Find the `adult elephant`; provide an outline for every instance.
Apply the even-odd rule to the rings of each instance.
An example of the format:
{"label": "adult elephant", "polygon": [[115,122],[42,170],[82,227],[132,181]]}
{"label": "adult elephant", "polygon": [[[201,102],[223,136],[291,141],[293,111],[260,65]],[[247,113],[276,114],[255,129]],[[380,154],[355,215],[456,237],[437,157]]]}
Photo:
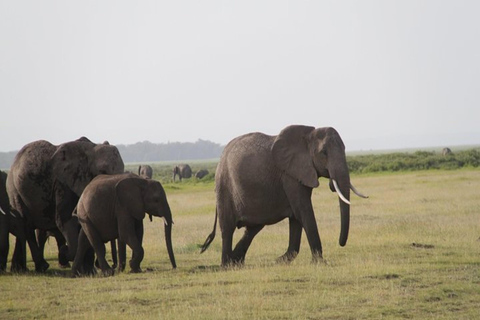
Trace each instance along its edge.
{"label": "adult elephant", "polygon": [[50,231],[58,228],[66,239],[67,245],[63,247],[63,253],[68,261],[73,261],[76,252],[79,228],[78,220],[72,214],[80,196],[88,183],[96,176],[100,174],[116,174],[124,171],[124,163],[117,148],[106,142],[102,144],[95,144],[83,136],[82,138],[56,146],[44,140],[33,142],[23,147],[16,156],[10,170],[7,180],[7,189],[12,210],[23,217],[25,228],[25,234],[17,236],[15,249],[12,261],[12,271],[26,271],[26,246],[24,242],[28,241],[36,271],[45,271],[49,266],[39,248],[35,238],[35,229]]}
{"label": "adult elephant", "polygon": [[152,179],[153,175],[153,170],[151,166],[149,165],[140,165],[138,169],[138,175],[141,177],[148,179]]}
{"label": "adult elephant", "polygon": [[173,177],[174,183],[177,175],[178,175],[181,182],[182,178],[187,178],[185,179],[191,178],[192,174],[192,172],[191,167],[187,164],[180,164],[176,166],[175,166],[173,170]]}
{"label": "adult elephant", "polygon": [[[319,186],[318,177],[330,178],[330,188],[338,193],[340,200],[341,228],[339,243],[343,247],[347,242],[350,220],[350,189],[355,190],[351,185],[345,154],[345,147],[337,131],[332,128],[318,128],[296,125],[285,128],[276,136],[271,136],[260,133],[252,133],[238,137],[230,142],[225,148],[216,171],[216,213],[214,229],[203,245],[202,252],[206,250],[215,237],[217,218],[219,219],[222,236],[222,265],[239,264],[243,263],[249,246],[257,233],[266,225],[274,224],[289,217],[289,245],[285,254],[278,259],[289,262],[298,255],[300,247],[302,228],[305,230],[314,261],[322,259],[322,247],[311,201],[312,189]],[[247,228],[244,234],[232,252],[232,241],[234,230],[242,227]]]}
{"label": "adult elephant", "polygon": [[[146,212],[152,216],[163,217],[165,222],[165,237],[167,249],[172,266],[176,268],[171,236],[173,222],[171,212],[164,189],[158,181],[142,178],[132,174],[110,175],[112,176],[103,175],[96,177],[87,187],[79,200],[77,208],[78,216],[82,229],[79,235],[79,244],[72,270],[75,275],[84,273],[82,267],[85,252],[92,246],[97,256],[100,267],[104,275],[113,275],[114,271],[108,264],[105,258],[105,242],[113,240],[117,238],[128,245],[133,251],[133,256],[130,262],[131,272],[141,272],[140,263],[143,259],[144,251],[142,247],[143,231],[143,221]],[[124,255],[120,260],[120,266],[125,259]]]}

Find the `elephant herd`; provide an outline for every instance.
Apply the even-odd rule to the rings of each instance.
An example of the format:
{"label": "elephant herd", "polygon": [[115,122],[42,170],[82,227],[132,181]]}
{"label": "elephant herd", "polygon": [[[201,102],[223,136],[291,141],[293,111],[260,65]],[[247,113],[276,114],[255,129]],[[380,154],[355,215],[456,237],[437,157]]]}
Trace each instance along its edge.
{"label": "elephant herd", "polygon": [[[140,263],[145,255],[142,247],[143,233],[143,220],[146,214],[164,218],[165,242],[172,267],[176,268],[172,242],[173,219],[165,191],[160,183],[152,178],[152,167],[140,166],[137,174],[124,172],[124,163],[117,148],[106,142],[97,144],[83,138],[56,146],[46,141],[36,141],[25,146],[18,152],[8,174],[0,172],[0,272],[6,272],[10,233],[16,237],[11,264],[11,272],[26,272],[27,242],[37,272],[45,272],[49,267],[43,252],[46,236],[50,234],[57,238],[59,263],[66,265],[73,261],[72,275],[95,274],[95,257],[103,275],[112,275],[114,271],[105,260],[105,242],[118,240],[118,269],[124,270],[126,263],[126,245],[132,249],[131,272],[141,272]],[[202,247],[202,252],[206,250],[215,237],[218,219],[222,238],[222,266],[244,263],[246,253],[255,235],[266,225],[274,224],[284,219],[289,218],[289,243],[286,253],[278,259],[288,262],[293,260],[299,252],[302,233],[305,229],[314,262],[322,259],[322,248],[311,200],[312,190],[318,186],[318,178],[323,177],[330,179],[330,189],[339,195],[341,222],[340,245],[344,246],[347,242],[350,220],[350,190],[363,197],[351,184],[345,155],[345,147],[337,131],[332,128],[316,128],[292,124],[275,136],[252,133],[235,138],[225,147],[215,174],[216,210],[213,230]],[[173,179],[191,178],[192,174],[191,166],[179,164],[173,169]],[[232,250],[234,229],[245,227],[245,234]],[[201,169],[196,175],[199,180],[209,172]]]}

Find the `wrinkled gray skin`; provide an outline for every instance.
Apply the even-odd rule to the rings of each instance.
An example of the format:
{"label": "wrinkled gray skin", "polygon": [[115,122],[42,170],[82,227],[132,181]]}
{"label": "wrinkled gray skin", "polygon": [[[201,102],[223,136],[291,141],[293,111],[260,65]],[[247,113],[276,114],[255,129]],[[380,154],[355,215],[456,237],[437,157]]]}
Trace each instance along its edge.
{"label": "wrinkled gray skin", "polygon": [[[216,215],[214,229],[205,242],[202,251],[206,250],[214,237],[218,217],[222,235],[222,265],[242,264],[249,246],[257,233],[266,225],[274,224],[286,218],[289,218],[289,245],[286,253],[278,259],[288,262],[294,259],[299,253],[302,229],[305,230],[314,261],[322,259],[322,247],[311,201],[312,189],[319,186],[318,177],[324,177],[336,180],[345,199],[350,199],[350,179],[345,154],[345,147],[337,131],[332,128],[317,128],[302,126],[288,126],[277,136],[271,136],[260,133],[252,133],[238,137],[230,142],[225,148],[216,171]],[[342,247],[346,244],[349,230],[350,206],[340,199],[341,230],[339,242]],[[246,227],[244,235],[232,252],[232,239],[235,228]]]}
{"label": "wrinkled gray skin", "polygon": [[153,170],[151,166],[149,165],[140,165],[138,171],[138,175],[141,177],[148,179],[152,179],[153,174]]}
{"label": "wrinkled gray skin", "polygon": [[210,173],[209,172],[209,171],[205,169],[201,169],[203,170],[199,170],[195,175],[195,176],[197,179],[201,179]]}
{"label": "wrinkled gray skin", "polygon": [[[167,249],[172,266],[176,267],[171,238],[171,234],[173,222],[171,213],[164,189],[157,180],[145,179],[133,174],[103,175],[96,177],[85,189],[77,205],[78,218],[82,227],[79,236],[79,244],[72,270],[74,275],[84,274],[82,267],[85,252],[93,246],[101,269],[104,275],[113,275],[114,271],[108,264],[105,258],[105,242],[113,240],[117,238],[128,245],[134,251],[130,264],[131,272],[141,272],[140,264],[144,256],[144,251],[142,246],[143,234],[143,221],[146,213],[156,217],[165,217],[165,238]],[[120,257],[120,266],[124,258]]]}
{"label": "wrinkled gray skin", "polygon": [[84,137],[78,140],[69,142],[56,146],[44,140],[33,142],[23,147],[15,157],[7,179],[7,190],[13,212],[23,217],[25,228],[25,234],[17,236],[15,249],[11,267],[12,271],[26,271],[26,246],[24,242],[28,241],[36,271],[45,271],[49,266],[39,248],[35,238],[35,229],[50,231],[58,228],[66,240],[67,246],[62,247],[62,253],[68,261],[73,261],[76,252],[79,228],[78,220],[72,214],[80,196],[88,183],[96,176],[100,174],[116,174],[124,171],[124,163],[117,148],[106,143],[96,144]]}
{"label": "wrinkled gray skin", "polygon": [[176,166],[175,166],[173,170],[173,177],[174,183],[177,175],[178,175],[180,181],[184,178],[186,179],[191,178],[192,174],[192,172],[191,167],[187,164],[180,164]]}

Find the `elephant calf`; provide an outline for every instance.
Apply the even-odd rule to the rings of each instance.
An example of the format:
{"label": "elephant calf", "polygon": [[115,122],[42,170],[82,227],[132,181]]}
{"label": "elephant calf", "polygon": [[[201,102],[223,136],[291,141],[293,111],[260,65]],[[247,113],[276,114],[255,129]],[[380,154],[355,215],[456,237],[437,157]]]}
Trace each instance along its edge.
{"label": "elephant calf", "polygon": [[108,264],[105,258],[105,243],[117,238],[128,245],[133,251],[133,256],[130,262],[131,272],[141,272],[140,264],[144,256],[144,251],[142,246],[143,232],[143,220],[146,213],[154,216],[163,217],[165,221],[165,237],[167,249],[172,266],[176,267],[171,238],[171,233],[173,221],[169,205],[162,185],[156,180],[145,179],[133,174],[120,174],[116,175],[101,175],[93,179],[91,183],[86,187],[77,205],[77,215],[82,228],[79,235],[77,252],[72,269],[75,276],[85,272],[82,268],[84,258],[87,251],[92,246],[96,254],[101,269],[104,275],[113,275],[114,271]]}

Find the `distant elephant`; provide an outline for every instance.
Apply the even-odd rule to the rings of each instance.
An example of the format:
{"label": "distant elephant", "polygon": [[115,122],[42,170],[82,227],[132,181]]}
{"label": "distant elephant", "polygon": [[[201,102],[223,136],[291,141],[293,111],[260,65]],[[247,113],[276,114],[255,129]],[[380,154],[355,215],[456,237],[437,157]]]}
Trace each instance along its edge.
{"label": "distant elephant", "polygon": [[151,166],[149,165],[140,165],[138,169],[138,175],[144,178],[151,179],[153,175],[153,170]]}
{"label": "distant elephant", "polygon": [[[216,212],[213,232],[208,236],[202,248],[202,252],[206,250],[215,237],[217,217],[222,231],[222,266],[244,263],[246,253],[254,237],[266,225],[274,224],[289,217],[289,245],[285,254],[278,259],[288,262],[293,260],[299,252],[302,232],[302,228],[305,230],[314,261],[322,259],[322,248],[311,200],[312,190],[319,186],[318,177],[330,178],[330,190],[338,192],[341,217],[341,231],[339,241],[341,247],[345,245],[348,237],[350,216],[350,189],[363,197],[351,184],[345,154],[345,147],[337,131],[332,128],[318,128],[296,125],[284,128],[278,136],[271,136],[260,133],[251,133],[235,138],[225,147],[216,171]],[[232,241],[235,228],[247,227],[244,234],[232,252]]]}
{"label": "distant elephant", "polygon": [[453,153],[451,149],[447,147],[442,150],[442,154],[443,156],[452,155]]}
{"label": "distant elephant", "polygon": [[195,175],[195,176],[197,179],[201,179],[210,173],[209,172],[209,171],[205,169],[201,169],[203,170],[199,170]]}
{"label": "distant elephant", "polygon": [[191,178],[192,174],[192,172],[191,167],[187,164],[180,164],[176,166],[175,166],[173,170],[173,179],[175,183],[176,174],[177,176],[178,174],[180,182],[184,177],[186,179]]}
{"label": "distant elephant", "polygon": [[72,214],[80,196],[88,183],[96,176],[100,174],[116,174],[124,171],[124,163],[117,148],[106,142],[102,144],[95,144],[83,136],[82,138],[56,146],[44,140],[33,142],[23,147],[16,156],[10,170],[7,180],[7,189],[12,211],[22,217],[24,221],[24,233],[17,236],[15,249],[12,260],[11,271],[26,271],[26,248],[25,241],[28,241],[36,271],[45,271],[49,266],[38,246],[35,236],[35,229],[50,231],[59,228],[66,240],[68,246],[63,246],[61,252],[68,261],[73,261],[76,252],[79,228],[78,220]]}
{"label": "distant elephant", "polygon": [[[172,266],[176,269],[176,264],[173,251],[171,235],[173,222],[170,208],[162,185],[157,180],[145,179],[133,174],[122,174],[118,175],[102,175],[95,178],[85,189],[78,203],[77,210],[78,218],[82,227],[79,236],[79,244],[72,270],[75,276],[85,272],[81,269],[85,252],[93,245],[100,267],[104,275],[113,275],[114,271],[108,264],[105,258],[105,242],[116,239],[127,244],[133,250],[133,256],[130,262],[131,272],[141,272],[140,264],[144,256],[144,251],[142,247],[143,233],[143,221],[146,213],[154,216],[163,217],[165,222],[165,237],[167,249]],[[123,258],[119,258],[121,266]]]}

